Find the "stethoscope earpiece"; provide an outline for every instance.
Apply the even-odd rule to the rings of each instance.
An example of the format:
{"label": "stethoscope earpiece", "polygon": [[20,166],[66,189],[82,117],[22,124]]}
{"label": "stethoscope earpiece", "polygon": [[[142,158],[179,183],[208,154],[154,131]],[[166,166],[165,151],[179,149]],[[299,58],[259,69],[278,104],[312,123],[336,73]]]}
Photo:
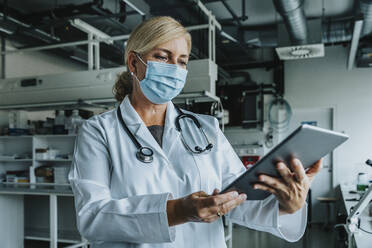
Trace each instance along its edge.
{"label": "stethoscope earpiece", "polygon": [[200,152],[204,151],[203,150],[201,147],[197,146],[195,148],[196,151]]}

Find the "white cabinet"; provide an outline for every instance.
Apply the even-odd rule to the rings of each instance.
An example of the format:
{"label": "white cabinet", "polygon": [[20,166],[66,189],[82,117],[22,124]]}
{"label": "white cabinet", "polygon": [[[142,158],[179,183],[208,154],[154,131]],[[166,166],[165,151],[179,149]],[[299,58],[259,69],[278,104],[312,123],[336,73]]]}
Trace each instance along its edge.
{"label": "white cabinet", "polygon": [[[14,221],[12,227],[5,223],[14,233],[18,227],[17,233],[12,236],[4,237],[0,235],[1,239],[6,239],[14,241],[22,237],[26,240],[34,240],[49,241],[52,247],[57,247],[57,243],[78,243],[82,241],[77,229],[73,195],[67,181],[64,183],[38,184],[35,175],[35,169],[41,166],[50,166],[56,168],[64,168],[69,169],[71,165],[76,135],[35,135],[33,136],[0,136],[0,174],[4,174],[8,171],[29,171],[29,175],[30,185],[26,186],[22,184],[11,184],[3,183],[0,192],[0,205],[5,207],[14,202],[13,198],[18,200],[17,205],[22,205],[22,208],[16,209],[18,214],[11,214],[11,209],[2,209],[2,214],[10,214],[9,216],[17,216],[22,219],[20,223]],[[37,150],[47,148],[59,151],[59,156],[45,157],[41,159],[35,154]],[[4,215],[2,219],[7,220]],[[19,227],[24,225],[24,229]],[[60,189],[63,189],[62,194]]]}
{"label": "white cabinet", "polygon": [[[33,171],[30,171],[30,176],[31,182],[38,182],[38,181],[35,175],[35,170],[36,168],[44,165],[54,167],[54,176],[55,183],[62,184],[68,184],[67,177],[67,173],[71,165],[74,147],[74,144],[76,136],[74,135],[37,135],[33,137]],[[38,156],[36,152],[39,149],[44,149],[49,148],[50,156]],[[57,157],[53,154],[50,153],[53,150],[58,152]],[[61,173],[66,175],[65,180],[60,179],[62,177]]]}
{"label": "white cabinet", "polygon": [[[5,175],[6,171],[19,171],[28,170],[30,183],[36,183],[35,170],[38,167],[45,165],[58,168],[66,168],[66,172],[71,165],[76,135],[36,135],[34,136],[0,136],[0,175]],[[45,157],[41,159],[36,156],[37,149],[45,149],[47,148],[59,151],[58,157]],[[68,184],[67,180],[65,182],[59,184]],[[62,170],[56,170],[57,173]]]}

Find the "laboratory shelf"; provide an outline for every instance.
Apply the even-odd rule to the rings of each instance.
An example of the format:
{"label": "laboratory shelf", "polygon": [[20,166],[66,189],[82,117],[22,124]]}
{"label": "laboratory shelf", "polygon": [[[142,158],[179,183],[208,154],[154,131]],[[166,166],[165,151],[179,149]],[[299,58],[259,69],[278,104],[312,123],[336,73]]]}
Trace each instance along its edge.
{"label": "laboratory shelf", "polygon": [[31,162],[34,160],[30,159],[0,159],[0,162]]}
{"label": "laboratory shelf", "polygon": [[72,159],[42,159],[40,160],[35,160],[38,162],[72,162]]}
{"label": "laboratory shelf", "polygon": [[0,194],[8,193],[27,195],[48,195],[53,194],[63,196],[73,196],[73,193],[70,185],[68,184],[45,183],[13,183],[4,182],[0,183]]}
{"label": "laboratory shelf", "polygon": [[30,139],[34,136],[28,135],[22,135],[18,136],[0,136],[0,139]]}
{"label": "laboratory shelf", "polygon": [[196,103],[196,102],[200,103],[205,102],[219,102],[220,100],[221,99],[208,91],[202,91],[200,92],[182,93],[179,95],[174,99],[173,98],[173,103],[180,104],[178,103],[192,102]]}
{"label": "laboratory shelf", "polygon": [[[53,248],[59,247],[55,243],[77,244],[82,242],[82,238],[79,233],[76,226],[74,212],[74,204],[73,193],[71,187],[68,183],[38,183],[35,173],[35,169],[41,166],[46,165],[57,167],[70,166],[72,162],[72,157],[66,156],[74,154],[74,145],[77,135],[48,135],[0,136],[0,178],[5,179],[5,174],[9,171],[26,171],[29,175],[29,183],[16,183],[0,182],[0,201],[7,201],[11,198],[17,199],[18,202],[11,200],[11,202],[17,203],[16,207],[11,207],[14,213],[10,219],[24,219],[24,222],[20,224],[24,233],[18,235],[26,240],[30,240],[50,242]],[[57,157],[53,159],[38,159],[44,157],[37,157],[36,149],[44,149],[57,150]],[[9,228],[7,224],[0,222],[5,228]],[[57,238],[54,236],[56,229],[58,233]]]}
{"label": "laboratory shelf", "polygon": [[[49,229],[45,228],[25,228],[25,234],[24,239],[28,240],[49,241],[50,241],[50,238]],[[82,242],[81,237],[78,232],[60,230],[58,232],[58,242],[64,243],[68,243],[73,244]]]}
{"label": "laboratory shelf", "polygon": [[55,134],[50,134],[46,135],[34,135],[34,137],[39,138],[74,138],[78,135],[74,134],[67,134],[69,135],[65,134],[64,135],[62,134],[63,135],[59,134],[61,135]]}

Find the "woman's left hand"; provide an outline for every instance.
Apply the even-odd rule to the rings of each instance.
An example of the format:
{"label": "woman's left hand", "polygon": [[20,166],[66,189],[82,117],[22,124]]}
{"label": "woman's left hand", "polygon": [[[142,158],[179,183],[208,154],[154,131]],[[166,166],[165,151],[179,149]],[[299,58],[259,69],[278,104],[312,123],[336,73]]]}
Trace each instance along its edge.
{"label": "woman's left hand", "polygon": [[322,166],[322,159],[318,161],[313,165],[305,172],[304,168],[300,160],[296,159],[292,159],[290,166],[291,166],[292,171],[282,162],[280,162],[276,165],[277,169],[281,176],[280,178],[271,177],[267,175],[259,175],[259,183],[254,184],[253,187],[255,189],[259,189],[267,191],[275,195],[279,202],[279,214],[291,214],[295,212],[301,208],[304,204],[311,184],[316,174],[321,170]]}

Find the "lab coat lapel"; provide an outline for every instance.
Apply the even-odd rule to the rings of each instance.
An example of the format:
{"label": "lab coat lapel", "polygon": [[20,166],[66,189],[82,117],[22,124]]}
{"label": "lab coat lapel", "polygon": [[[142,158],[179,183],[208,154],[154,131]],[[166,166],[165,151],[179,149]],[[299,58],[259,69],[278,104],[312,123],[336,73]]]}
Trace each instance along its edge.
{"label": "lab coat lapel", "polygon": [[167,156],[164,154],[163,150],[156,141],[136,111],[131,104],[128,96],[126,96],[121,105],[121,109],[123,118],[129,129],[131,131],[142,146],[146,146],[150,148],[154,151],[154,160],[159,155],[163,157],[168,160]]}
{"label": "lab coat lapel", "polygon": [[169,102],[167,108],[165,123],[163,137],[163,150],[165,154],[166,154],[168,158],[170,154],[173,148],[173,147],[179,140],[180,133],[176,130],[175,126],[175,122],[177,115],[178,117],[178,112],[172,102]]}

